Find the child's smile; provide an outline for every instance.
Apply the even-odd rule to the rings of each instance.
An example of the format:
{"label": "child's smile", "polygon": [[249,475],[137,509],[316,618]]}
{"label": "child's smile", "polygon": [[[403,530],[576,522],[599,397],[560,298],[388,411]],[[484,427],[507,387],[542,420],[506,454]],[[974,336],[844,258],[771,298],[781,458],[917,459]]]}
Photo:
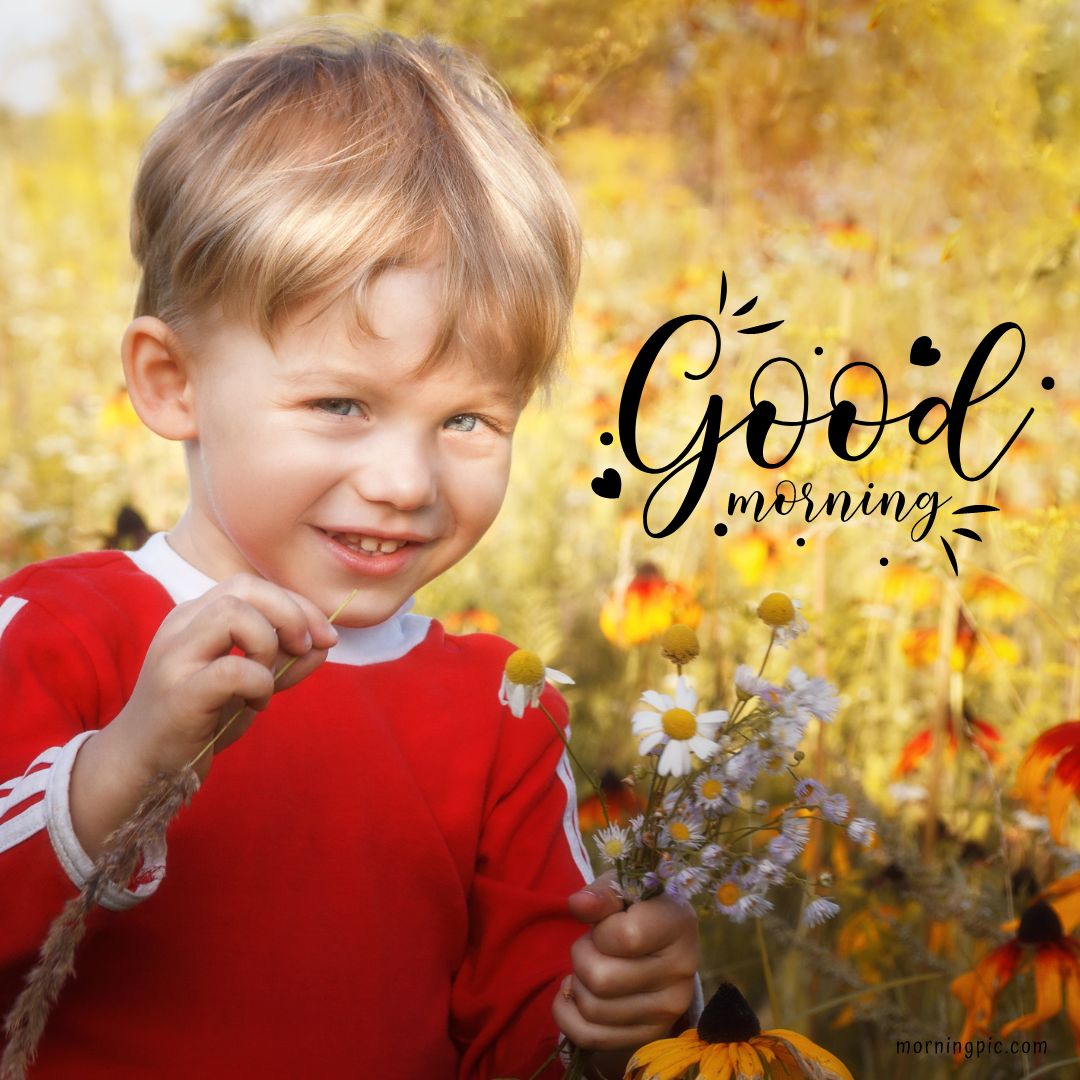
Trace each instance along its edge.
{"label": "child's smile", "polygon": [[512,433],[519,409],[513,390],[513,372],[494,372],[460,357],[440,361],[422,374],[415,373],[431,347],[438,319],[436,280],[429,269],[395,269],[382,274],[370,291],[369,314],[377,337],[349,339],[349,309],[341,302],[306,326],[298,319],[282,332],[274,348],[253,329],[230,321],[213,326],[200,340],[188,388],[196,436],[187,441],[193,501],[169,541],[184,558],[216,579],[251,571],[311,598],[328,613],[355,587],[360,593],[340,619],[343,625],[370,625],[390,617],[413,592],[458,561],[483,536],[501,505],[509,470]]}

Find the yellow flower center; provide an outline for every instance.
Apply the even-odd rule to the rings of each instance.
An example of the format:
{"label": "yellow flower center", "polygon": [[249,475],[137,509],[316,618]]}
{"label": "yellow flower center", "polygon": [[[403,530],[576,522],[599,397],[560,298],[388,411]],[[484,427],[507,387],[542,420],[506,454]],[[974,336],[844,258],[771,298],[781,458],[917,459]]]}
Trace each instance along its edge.
{"label": "yellow flower center", "polygon": [[723,790],[722,782],[714,778],[708,778],[700,785],[700,794],[703,799],[710,800],[714,799],[720,796]]}
{"label": "yellow flower center", "polygon": [[773,592],[766,596],[760,603],[757,609],[757,616],[767,625],[774,628],[786,625],[795,618],[795,608],[793,602],[786,594],[779,592]]}
{"label": "yellow flower center", "polygon": [[510,655],[506,662],[505,673],[510,682],[519,685],[534,685],[544,679],[544,665],[538,655],[531,651],[520,648]]}
{"label": "yellow flower center", "polygon": [[605,841],[603,847],[605,854],[612,858],[616,858],[623,854],[625,847],[624,841],[618,837],[614,837]]}
{"label": "yellow flower center", "polygon": [[661,650],[664,657],[674,663],[681,665],[687,664],[699,654],[700,648],[697,636],[693,629],[683,623],[675,623],[664,632],[661,638]]}
{"label": "yellow flower center", "polygon": [[676,707],[664,712],[661,719],[663,731],[671,738],[677,740],[688,740],[696,734],[697,728],[697,723],[693,714],[687,710]]}
{"label": "yellow flower center", "polygon": [[670,824],[669,829],[670,835],[676,842],[683,843],[689,841],[691,834],[691,830],[685,822],[679,821],[675,821]]}
{"label": "yellow flower center", "polygon": [[730,906],[735,904],[739,899],[741,895],[741,891],[738,885],[733,882],[726,882],[719,887],[716,892],[716,897],[719,903],[725,906]]}

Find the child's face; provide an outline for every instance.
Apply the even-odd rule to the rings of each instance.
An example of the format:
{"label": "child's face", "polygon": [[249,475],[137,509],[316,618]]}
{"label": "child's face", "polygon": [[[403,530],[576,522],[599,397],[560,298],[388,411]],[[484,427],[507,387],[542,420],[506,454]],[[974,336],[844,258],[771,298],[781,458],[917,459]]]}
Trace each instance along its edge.
{"label": "child's face", "polygon": [[482,373],[465,358],[448,358],[420,377],[414,373],[432,346],[438,318],[436,283],[427,269],[395,269],[382,274],[371,290],[368,311],[377,337],[350,342],[346,309],[338,305],[307,326],[289,325],[273,348],[256,331],[235,322],[217,326],[202,339],[190,383],[198,437],[188,443],[193,501],[170,539],[181,554],[217,580],[240,571],[253,572],[308,597],[329,614],[353,588],[360,592],[338,621],[344,625],[371,625],[390,617],[410,595],[461,559],[489,528],[502,502],[510,468],[512,431],[520,408],[509,376]]}

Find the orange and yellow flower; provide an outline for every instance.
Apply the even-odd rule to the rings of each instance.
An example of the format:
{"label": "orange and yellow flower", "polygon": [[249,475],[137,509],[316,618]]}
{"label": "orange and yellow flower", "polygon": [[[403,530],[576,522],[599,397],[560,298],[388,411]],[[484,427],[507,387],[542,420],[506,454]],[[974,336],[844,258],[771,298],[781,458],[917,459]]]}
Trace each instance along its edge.
{"label": "orange and yellow flower", "polygon": [[1017,771],[1016,794],[1036,813],[1046,813],[1051,835],[1057,843],[1061,843],[1066,813],[1073,799],[1080,798],[1080,721],[1069,721],[1049,729],[1039,736],[1026,753]]}
{"label": "orange and yellow flower", "polygon": [[[1001,757],[997,745],[1002,739],[1000,732],[991,724],[973,716],[965,715],[961,727],[965,740],[982,750],[991,763],[996,763]],[[920,730],[903,748],[893,772],[893,778],[898,779],[911,773],[930,753],[933,747],[935,733],[933,727],[929,726]],[[945,753],[951,757],[955,756],[958,746],[958,737],[954,717],[950,714],[947,727]]]}
{"label": "orange and yellow flower", "polygon": [[999,1033],[1003,1039],[1018,1030],[1029,1030],[1049,1020],[1061,1010],[1063,1002],[1077,1048],[1080,1054],[1080,943],[1065,935],[1062,922],[1054,908],[1041,899],[1027,907],[1020,920],[1016,936],[987,953],[973,969],[954,980],[950,989],[966,1008],[964,1026],[958,1043],[962,1044],[977,1034],[988,1035],[997,999],[1004,989],[1031,959],[1034,967],[1036,998],[1034,1010],[1005,1024]]}
{"label": "orange and yellow flower", "polygon": [[676,623],[683,623],[692,628],[699,624],[703,609],[689,589],[679,583],[667,580],[655,564],[647,562],[640,565],[625,590],[618,590],[605,602],[600,615],[601,630],[607,639],[617,645],[630,646],[649,642]]}
{"label": "orange and yellow flower", "polygon": [[839,1059],[801,1034],[785,1029],[761,1030],[757,1017],[738,989],[732,983],[722,983],[703,1012],[698,1025],[679,1036],[650,1043],[636,1052],[627,1066],[624,1080],[679,1080],[696,1067],[695,1076],[702,1080],[766,1080],[802,1080],[807,1077],[822,1080],[852,1080],[851,1074]]}

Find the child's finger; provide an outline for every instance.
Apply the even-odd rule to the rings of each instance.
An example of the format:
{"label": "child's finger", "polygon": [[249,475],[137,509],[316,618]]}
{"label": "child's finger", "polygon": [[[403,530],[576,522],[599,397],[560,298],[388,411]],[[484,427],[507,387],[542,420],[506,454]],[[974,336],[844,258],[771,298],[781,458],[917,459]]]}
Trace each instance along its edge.
{"label": "child's finger", "polygon": [[266,707],[274,690],[273,674],[267,667],[250,658],[234,655],[224,656],[201,668],[187,681],[186,688],[191,704],[197,711],[217,714],[232,697],[241,699],[254,709],[259,710]]}
{"label": "child's finger", "polygon": [[639,1047],[659,1037],[663,1032],[654,1025],[642,1024],[627,1026],[612,1026],[593,1023],[583,1017],[573,997],[573,984],[568,976],[561,991],[556,994],[552,1007],[552,1014],[558,1027],[576,1046],[588,1050],[624,1050],[631,1047]]}
{"label": "child's finger", "polygon": [[571,976],[571,982],[565,987],[583,1019],[593,1025],[619,1028],[632,1027],[643,1024],[662,1029],[668,1029],[684,1014],[692,999],[692,984],[680,983],[654,990],[608,998],[598,996],[579,978]]}
{"label": "child's finger", "polygon": [[633,905],[625,911],[610,915],[595,926],[592,933],[597,948],[608,955],[623,957],[640,957],[659,952],[683,940],[696,942],[696,917],[690,906],[665,896],[661,896]]}
{"label": "child's finger", "polygon": [[596,947],[593,934],[587,934],[577,940],[570,949],[574,974],[596,997],[611,998],[660,990],[681,978],[693,978],[690,960],[674,969],[672,958],[665,954],[628,958],[607,954]]}
{"label": "child's finger", "polygon": [[337,641],[337,632],[330,624],[327,617],[309,599],[250,574],[240,574],[226,580],[206,594],[208,598],[220,589],[220,594],[239,597],[258,610],[276,630],[281,647],[292,655],[304,655],[314,646],[328,648]]}
{"label": "child's finger", "polygon": [[229,593],[218,596],[195,615],[182,638],[184,648],[191,648],[200,662],[210,662],[237,647],[249,658],[271,670],[276,666],[279,655],[279,632],[264,614],[245,600]]}
{"label": "child's finger", "polygon": [[304,656],[297,658],[275,682],[275,693],[286,689],[298,683],[309,675],[321,665],[326,660],[328,649],[314,649]]}
{"label": "child's finger", "polygon": [[615,913],[623,911],[624,905],[615,888],[617,878],[614,871],[609,871],[571,895],[568,900],[571,914],[580,921],[587,924],[594,924]]}

